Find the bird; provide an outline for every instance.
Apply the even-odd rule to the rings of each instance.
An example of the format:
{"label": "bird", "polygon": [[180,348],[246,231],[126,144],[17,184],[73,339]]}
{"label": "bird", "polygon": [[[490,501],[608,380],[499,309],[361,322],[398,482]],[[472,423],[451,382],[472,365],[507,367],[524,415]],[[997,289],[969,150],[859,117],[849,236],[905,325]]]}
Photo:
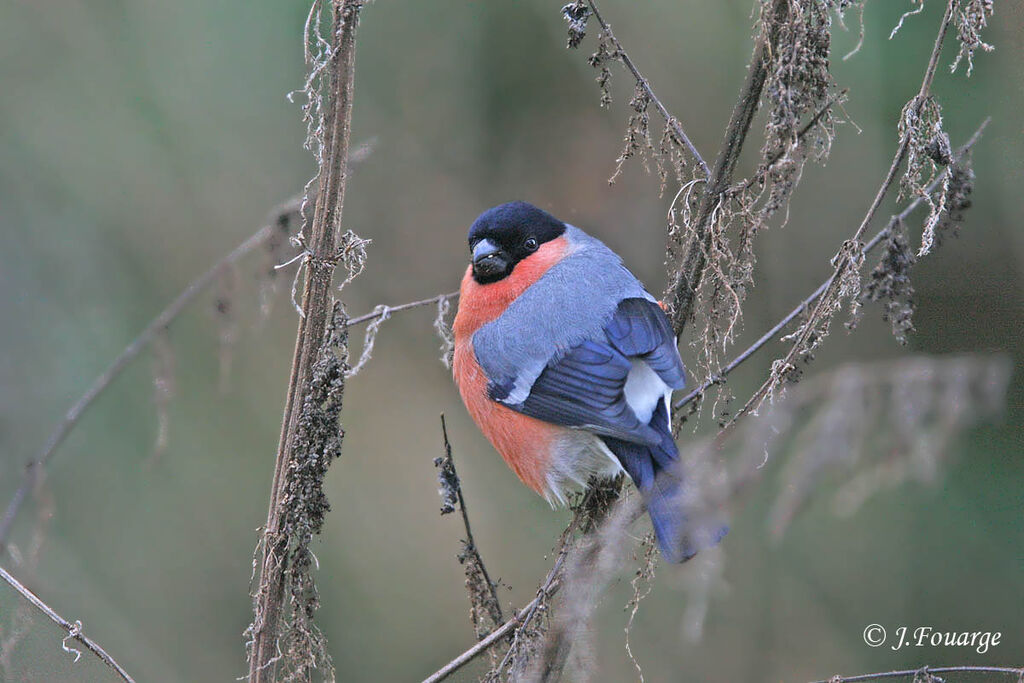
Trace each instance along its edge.
{"label": "bird", "polygon": [[624,471],[639,490],[650,517],[660,551],[666,560],[676,563],[688,560],[701,548],[717,543],[727,530],[724,526],[698,535],[685,522],[681,502],[685,482],[679,467],[679,452],[671,432],[671,395],[685,386],[685,371],[666,312],[610,248],[598,239],[526,202],[514,201],[485,210],[472,224],[467,237],[471,258],[461,283],[458,309],[453,324],[454,348],[452,371],[459,393],[472,419],[518,477],[555,507],[566,504],[568,495],[596,480],[616,478]]}

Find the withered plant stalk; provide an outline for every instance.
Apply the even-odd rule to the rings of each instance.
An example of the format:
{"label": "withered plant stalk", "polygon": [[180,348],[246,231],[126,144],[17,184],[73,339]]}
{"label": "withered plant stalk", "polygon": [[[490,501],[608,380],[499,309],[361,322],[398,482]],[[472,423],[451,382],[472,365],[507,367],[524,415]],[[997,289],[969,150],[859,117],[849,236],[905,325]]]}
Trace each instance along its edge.
{"label": "withered plant stalk", "polygon": [[[809,317],[797,334],[796,340],[784,358],[774,364],[771,374],[729,422],[733,425],[737,419],[759,408],[773,390],[794,368],[799,355],[810,350],[809,345],[811,336],[819,333],[821,324],[835,311],[835,302],[850,275],[859,278],[859,270],[863,260],[863,235],[897,177],[899,169],[907,157],[913,132],[910,128],[902,135],[891,165],[866,213],[852,237],[842,247],[834,260],[835,270]],[[918,94],[912,99],[904,113],[904,120],[908,115],[907,109],[914,119],[918,118],[927,102],[941,52],[957,0],[948,0]]]}
{"label": "withered plant stalk", "polygon": [[[741,353],[736,356],[717,373],[674,403],[674,408],[678,410],[699,400],[709,388],[715,384],[723,382],[730,373],[746,361],[773,339],[798,317],[807,311],[826,291],[833,281],[831,275],[802,301]],[[923,194],[917,196],[898,213],[892,216],[886,225],[865,243],[861,251],[864,257],[888,238],[895,227],[906,220],[925,200]],[[955,153],[949,166],[925,188],[925,193],[929,194],[937,189],[956,168],[980,138],[990,120],[986,119],[975,132]]]}
{"label": "withered plant stalk", "polygon": [[[315,454],[297,452],[297,437],[304,405],[311,393],[314,365],[327,354],[333,354],[332,341],[326,333],[332,314],[333,276],[343,248],[341,229],[350,137],[354,75],[356,26],[363,0],[333,0],[331,38],[326,69],[326,90],[323,106],[324,125],[322,153],[319,157],[319,185],[309,238],[306,243],[304,291],[269,504],[258,563],[259,581],[256,591],[249,657],[249,683],[273,680],[275,664],[278,660],[283,616],[291,568],[288,555],[289,538],[284,526],[288,503],[286,486],[289,470],[296,467],[297,457],[315,457]],[[308,677],[308,668],[299,672]],[[335,380],[343,384],[343,374]],[[315,2],[313,12],[320,10]]]}
{"label": "withered plant stalk", "polygon": [[779,27],[785,20],[789,6],[788,0],[775,0],[769,12],[769,17],[757,40],[744,84],[727,125],[724,142],[715,162],[714,169],[700,196],[694,238],[687,244],[678,268],[672,276],[664,301],[670,303],[672,327],[678,338],[692,316],[697,292],[704,272],[711,238],[715,211],[728,189],[761,97],[768,73],[773,47],[777,41]]}

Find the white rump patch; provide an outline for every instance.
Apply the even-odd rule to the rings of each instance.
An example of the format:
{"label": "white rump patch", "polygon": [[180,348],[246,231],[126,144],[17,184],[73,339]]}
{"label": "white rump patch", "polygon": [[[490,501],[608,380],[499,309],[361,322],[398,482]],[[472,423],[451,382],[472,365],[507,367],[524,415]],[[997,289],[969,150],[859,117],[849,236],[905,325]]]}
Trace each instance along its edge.
{"label": "white rump patch", "polygon": [[645,424],[649,423],[659,400],[664,399],[670,403],[671,392],[670,388],[645,361],[635,358],[631,359],[632,367],[627,376],[624,388],[624,394],[627,403],[641,422]]}

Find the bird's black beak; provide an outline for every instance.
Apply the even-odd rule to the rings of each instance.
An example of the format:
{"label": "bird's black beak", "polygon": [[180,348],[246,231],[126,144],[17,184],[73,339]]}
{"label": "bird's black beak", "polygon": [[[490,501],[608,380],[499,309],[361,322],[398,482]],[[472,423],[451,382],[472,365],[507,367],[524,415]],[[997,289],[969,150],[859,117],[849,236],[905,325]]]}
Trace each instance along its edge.
{"label": "bird's black beak", "polygon": [[504,251],[489,239],[482,239],[473,247],[472,264],[473,273],[477,281],[482,283],[494,281],[500,279],[506,275],[510,264],[510,259]]}

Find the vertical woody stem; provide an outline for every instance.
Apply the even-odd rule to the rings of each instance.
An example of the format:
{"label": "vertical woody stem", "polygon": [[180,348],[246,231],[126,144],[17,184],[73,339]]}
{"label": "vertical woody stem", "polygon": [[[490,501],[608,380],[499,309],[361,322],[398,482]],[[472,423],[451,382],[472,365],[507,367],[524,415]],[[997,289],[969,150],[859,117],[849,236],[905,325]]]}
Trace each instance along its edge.
{"label": "vertical woody stem", "polygon": [[771,14],[764,20],[764,27],[757,41],[744,85],[727,126],[724,142],[700,199],[694,238],[690,240],[676,272],[670,275],[670,284],[664,300],[670,304],[672,326],[677,337],[681,335],[686,324],[692,316],[697,293],[706,262],[706,256],[714,229],[713,220],[718,205],[732,181],[732,176],[757,109],[767,76],[773,49],[778,37],[778,28],[785,19],[789,6],[787,0],[776,0],[767,11]]}
{"label": "vertical woody stem", "polygon": [[333,25],[325,105],[323,153],[319,173],[319,185],[310,235],[307,241],[306,271],[299,323],[279,443],[261,552],[258,558],[259,582],[255,599],[251,649],[249,655],[249,682],[254,683],[273,680],[273,665],[278,655],[278,644],[288,577],[287,550],[289,539],[282,532],[283,500],[285,476],[295,455],[293,443],[302,406],[309,388],[312,364],[319,357],[332,304],[332,281],[338,254],[349,150],[354,75],[355,35],[362,0],[332,0]]}

